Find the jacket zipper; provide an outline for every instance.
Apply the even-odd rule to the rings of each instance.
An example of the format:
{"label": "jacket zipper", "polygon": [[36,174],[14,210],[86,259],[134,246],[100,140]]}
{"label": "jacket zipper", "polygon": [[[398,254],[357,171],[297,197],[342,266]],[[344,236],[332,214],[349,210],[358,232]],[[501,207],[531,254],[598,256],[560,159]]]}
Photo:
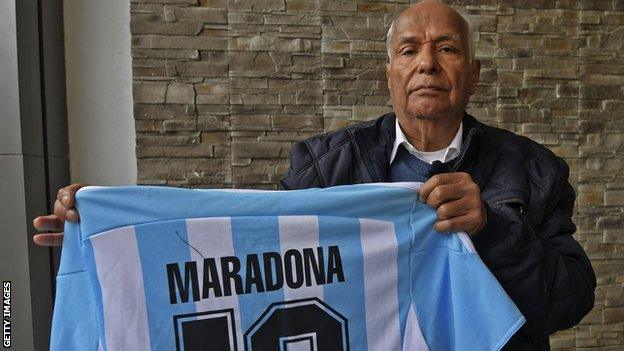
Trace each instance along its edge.
{"label": "jacket zipper", "polygon": [[[457,163],[452,167],[451,172],[455,172],[459,167],[464,159],[466,155],[469,151],[469,146],[471,145],[468,145],[463,152],[464,153],[460,153],[460,157]],[[476,138],[477,131],[473,129],[468,132],[468,134],[463,142],[471,141],[472,143],[472,139]],[[475,147],[474,144],[473,147]]]}
{"label": "jacket zipper", "polygon": [[518,203],[522,206],[519,207],[519,212],[522,213],[524,212],[524,208],[525,204],[523,200],[519,198],[508,198],[510,199],[506,199],[498,201],[491,203],[489,203],[487,204],[491,206],[495,205],[511,203]]}
{"label": "jacket zipper", "polygon": [[465,152],[461,154],[461,155],[458,161],[453,167],[451,170],[451,173],[456,171],[459,167],[464,158],[467,153],[468,150],[465,150]]}

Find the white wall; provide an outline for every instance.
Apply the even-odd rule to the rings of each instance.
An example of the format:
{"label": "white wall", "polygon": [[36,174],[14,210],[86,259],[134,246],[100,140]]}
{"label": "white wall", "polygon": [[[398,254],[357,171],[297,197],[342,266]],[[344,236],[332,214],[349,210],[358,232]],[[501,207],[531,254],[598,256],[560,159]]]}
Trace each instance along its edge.
{"label": "white wall", "polygon": [[64,21],[67,99],[70,158],[70,169],[72,182],[81,182],[89,184],[108,185],[135,184],[137,177],[135,148],[135,133],[132,100],[131,42],[129,22],[130,18],[130,5],[128,0],[63,0]]}

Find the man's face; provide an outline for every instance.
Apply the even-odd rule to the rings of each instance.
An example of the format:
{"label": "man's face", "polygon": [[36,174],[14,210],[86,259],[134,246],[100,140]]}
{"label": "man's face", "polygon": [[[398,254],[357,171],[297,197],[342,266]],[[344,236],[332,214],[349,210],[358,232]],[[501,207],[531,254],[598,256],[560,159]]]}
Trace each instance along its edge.
{"label": "man's face", "polygon": [[390,61],[387,67],[388,84],[395,112],[401,118],[437,119],[444,118],[458,118],[463,113],[478,81],[480,65],[478,61],[470,62],[467,25],[462,18],[444,5],[436,3],[421,3],[405,11],[396,22],[391,43]]}

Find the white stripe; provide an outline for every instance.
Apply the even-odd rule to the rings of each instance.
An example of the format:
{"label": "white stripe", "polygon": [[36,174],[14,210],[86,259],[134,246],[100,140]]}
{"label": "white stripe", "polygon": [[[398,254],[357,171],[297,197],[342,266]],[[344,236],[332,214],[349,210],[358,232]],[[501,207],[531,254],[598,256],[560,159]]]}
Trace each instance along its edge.
{"label": "white stripe", "polygon": [[459,232],[457,233],[460,239],[468,251],[468,252],[472,253],[476,252],[476,250],[468,234],[464,232]]}
{"label": "white stripe", "polygon": [[409,310],[406,324],[405,335],[403,342],[403,351],[429,351],[429,348],[425,340],[420,327],[419,322],[416,315],[414,311],[413,305],[411,305]]}
{"label": "white stripe", "polygon": [[95,189],[108,188],[107,186],[94,186],[90,185],[92,186],[85,186],[81,188],[76,191],[76,194],[81,193],[86,191]]}
{"label": "white stripe", "polygon": [[360,219],[361,233],[361,242],[363,254],[363,262],[367,337],[369,350],[396,350],[400,349],[401,342],[398,305],[397,278],[397,240],[395,234],[394,224],[390,222],[367,219]]}
{"label": "white stripe", "polygon": [[[280,245],[281,252],[285,262],[287,258],[283,256],[289,249],[295,249],[301,252],[303,248],[312,248],[315,252],[319,246],[319,225],[317,216],[278,216],[279,225]],[[316,297],[323,301],[323,285],[315,285],[307,286],[304,284],[301,288],[293,289],[288,287],[285,279],[283,288],[285,301],[307,298]],[[327,260],[327,252],[325,251],[324,260]],[[290,274],[284,270],[285,275]],[[310,276],[314,277],[313,272]],[[303,263],[305,268],[305,259]],[[300,277],[305,280],[305,277]]]}
{"label": "white stripe", "polygon": [[367,183],[361,184],[359,185],[366,186],[378,186],[385,187],[400,188],[407,189],[411,190],[415,192],[419,192],[421,187],[423,183],[419,182],[380,182],[378,183]]}
{"label": "white stripe", "polygon": [[[232,234],[231,219],[228,217],[214,217],[216,218],[190,219],[186,220],[187,230],[187,237],[190,247],[191,260],[197,261],[197,266],[199,281],[199,289],[202,293],[203,285],[203,262],[204,258],[216,258],[217,271],[221,273],[221,266],[219,258],[225,256],[235,256]],[[217,297],[214,297],[212,289],[208,298],[203,298],[199,301],[195,303],[197,312],[205,312],[213,310],[220,310],[228,307],[233,308],[236,328],[240,328],[241,322],[239,303],[237,295]],[[242,333],[238,332],[234,337],[236,338],[237,349],[242,349],[244,344]],[[230,343],[233,344],[232,334],[230,336]]]}
{"label": "white stripe", "polygon": [[[94,252],[97,274],[101,288],[104,318],[105,336],[108,350],[144,350],[149,348],[150,342],[142,269],[134,227],[124,227],[91,237],[91,241]],[[123,323],[119,323],[120,316],[123,316]]]}

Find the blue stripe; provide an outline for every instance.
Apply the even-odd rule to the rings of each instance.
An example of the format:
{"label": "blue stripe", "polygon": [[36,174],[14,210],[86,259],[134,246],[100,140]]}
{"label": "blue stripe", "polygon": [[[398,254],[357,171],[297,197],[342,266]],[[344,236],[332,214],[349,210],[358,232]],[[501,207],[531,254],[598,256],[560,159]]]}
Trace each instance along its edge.
{"label": "blue stripe", "polygon": [[[143,275],[149,324],[150,343],[153,350],[176,350],[173,316],[183,314],[196,312],[195,304],[190,293],[188,302],[183,303],[178,299],[176,304],[170,304],[169,290],[166,263],[178,263],[181,276],[184,281],[185,269],[185,262],[191,261],[187,235],[186,224],[184,220],[171,221],[138,225],[135,229]],[[155,235],[158,239],[154,240]]]}
{"label": "blue stripe", "polygon": [[[324,215],[331,216],[337,213],[347,217],[364,218],[392,221],[403,214],[417,198],[417,193],[412,190],[404,188],[369,185],[336,186],[330,189],[311,189],[280,192],[244,192],[240,193],[224,191],[143,186],[134,187],[91,188],[77,192],[76,199],[81,215],[90,220],[82,222],[85,238],[98,233],[115,228],[141,223],[189,218],[242,216],[295,215]],[[172,199],[185,199],[175,201],[175,206],[172,206]],[[101,215],[102,208],[106,210],[106,216]]]}
{"label": "blue stripe", "polygon": [[436,212],[431,208],[419,202],[412,211],[411,222],[412,232],[418,236],[414,238],[411,249],[411,254],[422,252],[440,247],[444,247],[446,248],[450,241],[459,239],[449,235],[436,232],[433,228],[434,225],[437,220]]}
{"label": "blue stripe", "polygon": [[[245,263],[247,254],[257,254],[259,260],[262,260],[262,254],[266,252],[280,252],[278,216],[268,216],[266,217],[233,217],[231,223],[234,248],[235,255],[241,260],[241,269],[240,274],[244,281],[246,271]],[[261,315],[269,305],[276,302],[280,302],[284,300],[283,290],[258,293],[254,287],[251,294],[244,294],[239,296],[239,305],[242,325],[240,331],[244,334],[247,330]],[[262,271],[263,265],[260,261],[260,267]],[[275,271],[273,275],[275,278]]]}
{"label": "blue stripe", "polygon": [[368,347],[367,343],[364,287],[363,256],[360,238],[360,226],[358,218],[351,218],[319,216],[319,241],[321,246],[325,247],[337,245],[340,251],[345,277],[345,282],[335,282],[323,286],[324,302],[348,319],[348,327],[350,346],[350,350],[366,351]]}

